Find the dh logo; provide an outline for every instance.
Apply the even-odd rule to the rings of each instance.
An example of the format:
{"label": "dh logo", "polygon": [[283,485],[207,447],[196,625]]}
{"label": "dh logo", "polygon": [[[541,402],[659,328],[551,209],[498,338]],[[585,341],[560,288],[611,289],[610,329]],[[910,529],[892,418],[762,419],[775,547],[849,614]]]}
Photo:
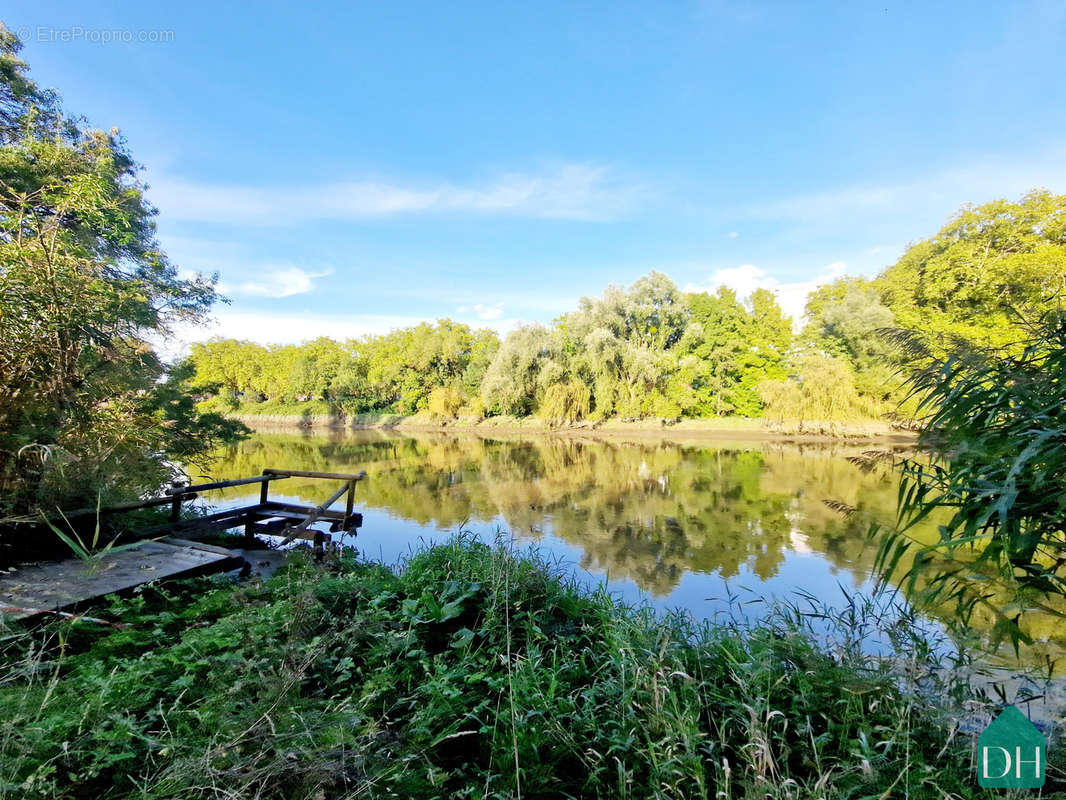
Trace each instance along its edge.
{"label": "dh logo", "polygon": [[988,726],[978,738],[978,785],[985,788],[1038,788],[1044,786],[1046,767],[1046,744],[1043,735],[1016,706],[1008,706]]}

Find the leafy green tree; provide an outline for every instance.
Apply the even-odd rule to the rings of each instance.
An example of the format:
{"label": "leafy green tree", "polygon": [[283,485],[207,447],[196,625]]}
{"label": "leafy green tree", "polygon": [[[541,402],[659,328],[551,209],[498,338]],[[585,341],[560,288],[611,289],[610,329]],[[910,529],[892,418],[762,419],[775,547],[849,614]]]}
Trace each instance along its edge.
{"label": "leafy green tree", "polygon": [[1018,335],[1014,323],[1019,319],[1034,321],[1066,292],[1066,195],[1055,195],[1045,191],[1032,191],[1015,204],[1003,199],[977,206],[964,206],[935,236],[912,245],[896,264],[888,269],[877,281],[884,303],[894,314],[899,328],[924,333],[935,353],[942,355],[952,340],[961,340],[977,346],[1003,347]]}
{"label": "leafy green tree", "polygon": [[354,412],[388,410],[406,413],[427,409],[431,392],[440,386],[455,390],[463,400],[475,398],[484,374],[500,342],[493,331],[485,330],[472,331],[468,326],[445,319],[433,324],[425,323],[381,336],[367,336],[341,343],[322,337],[299,345],[267,346],[236,340],[216,339],[193,345],[191,360],[196,369],[191,383],[201,391],[217,393],[234,409],[240,403],[253,403],[263,399],[291,403],[311,400],[328,402]]}
{"label": "leafy green tree", "polygon": [[436,324],[424,323],[414,327],[395,331],[374,341],[368,349],[368,382],[378,387],[380,402],[401,413],[412,413],[426,408],[432,388],[443,386],[459,389],[471,382],[486,365],[494,348],[496,337],[491,331],[472,331],[467,325],[442,318]]}
{"label": "leafy green tree", "polygon": [[350,340],[343,345],[346,356],[339,364],[332,385],[333,396],[357,414],[374,409],[373,399],[375,394],[369,380],[369,365],[368,352],[371,346],[371,336],[356,340]]}
{"label": "leafy green tree", "polygon": [[746,342],[747,315],[744,307],[732,289],[722,285],[715,294],[701,293],[690,295],[688,299],[693,325],[685,336],[684,344],[697,360],[693,383],[700,414],[720,416],[734,411],[738,406],[733,391],[744,373],[744,358],[749,349]]}
{"label": "leafy green tree", "polygon": [[745,305],[738,299],[734,290],[722,285],[715,294],[702,293],[689,295],[688,301],[694,326],[685,336],[684,345],[698,359],[692,384],[699,413],[716,416],[731,414],[758,417],[763,409],[759,386],[763,381],[784,378],[782,363],[792,342],[791,319],[784,314],[772,292],[764,289],[755,290]]}
{"label": "leafy green tree", "polygon": [[845,277],[821,287],[809,295],[807,306],[808,323],[803,332],[803,339],[807,347],[846,360],[854,372],[856,387],[861,394],[876,402],[884,402],[890,407],[902,401],[905,394],[902,388],[903,379],[900,374],[901,359],[886,333],[897,326],[894,314],[883,302],[875,283],[862,278]]}
{"label": "leafy green tree", "polygon": [[36,88],[18,57],[19,41],[4,29],[0,34],[0,373],[0,488],[7,509],[78,502],[99,491],[107,501],[153,489],[174,473],[164,456],[196,459],[219,438],[235,432],[235,425],[213,416],[197,416],[181,401],[148,341],[166,336],[174,323],[201,320],[216,298],[212,279],[181,279],[156,242],[152,208],[145,200],[136,167],[118,133],[87,129],[61,112],[54,96]]}
{"label": "leafy green tree", "polygon": [[610,285],[599,298],[582,298],[579,308],[556,321],[555,333],[560,361],[552,382],[561,381],[565,373],[570,373],[590,388],[595,417],[640,417],[663,411],[674,417],[680,413],[680,405],[666,393],[679,387],[671,386],[671,377],[677,370],[678,344],[683,338],[690,317],[685,298],[665,275],[653,271],[626,289]]}
{"label": "leafy green tree", "polygon": [[190,357],[194,370],[191,382],[197,390],[222,391],[230,404],[235,404],[244,393],[260,391],[265,384],[263,371],[268,359],[268,349],[253,342],[229,339],[215,338],[206,342],[192,344]]}
{"label": "leafy green tree", "polygon": [[534,413],[539,402],[540,383],[539,374],[546,359],[553,354],[551,335],[543,325],[536,324],[517,328],[504,339],[485,373],[481,388],[481,398],[486,409],[491,413],[525,416]]}

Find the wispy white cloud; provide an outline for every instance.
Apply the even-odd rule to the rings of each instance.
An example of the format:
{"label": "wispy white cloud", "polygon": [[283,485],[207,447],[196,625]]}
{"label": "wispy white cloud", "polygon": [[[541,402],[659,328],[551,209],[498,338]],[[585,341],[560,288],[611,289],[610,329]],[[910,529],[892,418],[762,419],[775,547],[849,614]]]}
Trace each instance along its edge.
{"label": "wispy white cloud", "polygon": [[246,295],[279,298],[308,293],[314,289],[316,279],[332,274],[332,269],[319,272],[310,272],[295,266],[264,269],[256,279],[232,283],[220,283],[218,289],[224,295]]}
{"label": "wispy white cloud", "polygon": [[459,306],[457,310],[458,314],[471,314],[475,315],[477,319],[486,321],[499,319],[503,317],[504,301],[493,304],[476,303],[470,306]]}
{"label": "wispy white cloud", "polygon": [[[768,221],[789,221],[812,224],[850,225],[865,219],[887,220],[926,219],[935,224],[942,223],[946,216],[966,203],[982,203],[1003,197],[1015,198],[1034,188],[1046,188],[1061,192],[1066,185],[1066,148],[1058,148],[1021,161],[984,157],[964,166],[945,169],[903,181],[849,185],[808,193],[801,193],[737,206],[736,217]],[[915,238],[933,232],[915,230]]]}
{"label": "wispy white cloud", "polygon": [[774,292],[784,312],[792,317],[794,329],[801,327],[808,294],[820,286],[844,275],[847,265],[844,261],[829,263],[819,274],[808,280],[800,281],[782,281],[769,274],[763,269],[751,264],[746,264],[733,268],[718,269],[709,276],[705,284],[689,284],[684,287],[685,292],[713,292],[723,285],[735,290],[739,298],[746,299],[758,288],[764,288]]}
{"label": "wispy white cloud", "polygon": [[728,237],[734,239],[738,238],[740,236],[739,232],[733,231],[728,233]]}
{"label": "wispy white cloud", "polygon": [[597,221],[615,218],[632,208],[643,189],[620,178],[607,167],[591,164],[565,164],[541,173],[507,173],[489,181],[467,185],[451,183],[406,184],[393,181],[355,181],[296,186],[203,183],[165,176],[152,180],[149,195],[166,219],[173,220],[253,225],[273,225],[315,220],[352,220],[418,213],[457,213]]}

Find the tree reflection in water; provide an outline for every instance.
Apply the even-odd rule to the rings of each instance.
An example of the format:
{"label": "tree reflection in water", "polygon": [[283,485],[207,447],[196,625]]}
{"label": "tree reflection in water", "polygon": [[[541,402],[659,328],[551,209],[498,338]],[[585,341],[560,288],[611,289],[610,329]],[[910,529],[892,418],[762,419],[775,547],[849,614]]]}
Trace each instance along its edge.
{"label": "tree reflection in water", "polygon": [[[488,531],[501,524],[519,540],[565,545],[584,569],[609,576],[613,583],[628,581],[653,598],[688,607],[699,616],[711,584],[694,582],[696,576],[713,576],[718,582],[743,578],[747,588],[781,594],[795,588],[840,597],[837,585],[866,586],[877,548],[865,536],[870,522],[892,523],[898,485],[890,466],[861,467],[848,459],[865,449],[854,445],[767,442],[675,441],[647,438],[631,440],[548,436],[486,438],[476,434],[350,432],[261,433],[221,451],[213,477],[227,479],[257,474],[269,467],[324,471],[367,470],[371,478],[359,486],[360,505],[368,520],[359,537],[372,553],[375,527],[389,526],[388,536],[415,542],[429,531],[454,531],[465,525]],[[275,486],[281,494],[318,502],[322,484],[293,478]],[[1037,638],[1048,638],[1056,631],[1053,619],[1030,631]],[[931,542],[936,538],[935,519],[917,534]],[[832,504],[849,506],[859,512],[843,516]]]}

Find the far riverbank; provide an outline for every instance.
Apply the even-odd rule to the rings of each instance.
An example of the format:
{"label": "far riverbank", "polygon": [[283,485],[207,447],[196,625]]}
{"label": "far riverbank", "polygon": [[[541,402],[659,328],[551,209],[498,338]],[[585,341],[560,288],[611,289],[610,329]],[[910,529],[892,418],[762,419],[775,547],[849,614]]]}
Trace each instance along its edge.
{"label": "far riverbank", "polygon": [[736,417],[701,419],[664,420],[655,418],[636,420],[615,419],[579,422],[569,426],[552,426],[534,417],[495,416],[482,419],[444,419],[427,415],[321,413],[319,409],[310,407],[302,411],[295,409],[290,413],[250,414],[243,409],[229,416],[256,430],[330,429],[372,429],[438,432],[466,432],[483,435],[524,434],[657,437],[715,439],[754,439],[804,441],[878,441],[904,444],[916,441],[915,433],[881,421],[817,422],[811,421],[773,422],[768,420]]}

